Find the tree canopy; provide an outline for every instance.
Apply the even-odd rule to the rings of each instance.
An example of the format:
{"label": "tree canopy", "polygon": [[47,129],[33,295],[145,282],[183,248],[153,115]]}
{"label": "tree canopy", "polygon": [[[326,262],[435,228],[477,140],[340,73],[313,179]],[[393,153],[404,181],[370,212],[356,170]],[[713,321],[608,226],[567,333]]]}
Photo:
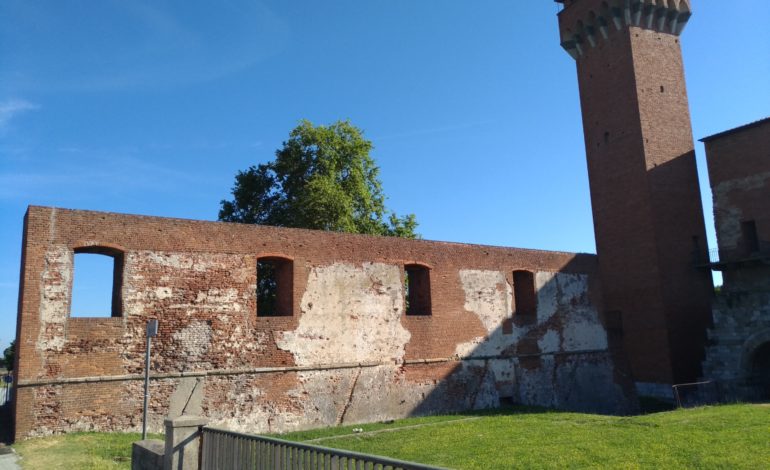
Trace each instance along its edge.
{"label": "tree canopy", "polygon": [[15,350],[15,340],[13,340],[8,348],[5,349],[3,353],[3,362],[5,366],[8,370],[13,370],[14,366]]}
{"label": "tree canopy", "polygon": [[366,234],[416,238],[417,223],[413,213],[400,217],[385,208],[385,198],[379,178],[379,169],[370,155],[373,144],[363,136],[362,131],[347,121],[339,121],[327,126],[315,126],[305,119],[290,133],[289,138],[277,152],[275,160],[249,168],[236,174],[231,200],[222,200],[219,215],[221,221],[261,224]]}

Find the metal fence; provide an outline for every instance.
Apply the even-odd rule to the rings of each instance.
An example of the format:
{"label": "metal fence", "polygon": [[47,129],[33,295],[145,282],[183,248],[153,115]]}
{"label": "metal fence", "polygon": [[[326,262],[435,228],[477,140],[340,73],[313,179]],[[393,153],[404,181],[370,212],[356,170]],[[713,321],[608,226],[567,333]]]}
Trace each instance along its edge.
{"label": "metal fence", "polygon": [[677,406],[680,407],[692,407],[717,404],[724,402],[724,395],[718,382],[710,380],[707,381],[681,384],[677,384],[672,387]]}
{"label": "metal fence", "polygon": [[235,432],[217,428],[203,427],[202,439],[201,470],[257,469],[342,470],[412,470],[437,470],[440,468],[414,463],[406,462],[388,458],[282,440],[278,439]]}

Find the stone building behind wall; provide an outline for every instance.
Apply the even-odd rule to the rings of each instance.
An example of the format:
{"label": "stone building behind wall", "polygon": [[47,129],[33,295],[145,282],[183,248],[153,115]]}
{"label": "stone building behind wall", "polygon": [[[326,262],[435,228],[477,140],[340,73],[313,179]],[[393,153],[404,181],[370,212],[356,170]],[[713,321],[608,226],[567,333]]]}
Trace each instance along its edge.
{"label": "stone building behind wall", "polygon": [[723,286],[713,305],[714,327],[709,331],[710,344],[704,364],[704,378],[716,380],[728,399],[751,400],[770,400],[770,118],[702,139],[706,148],[713,197],[715,221],[718,243],[718,256],[708,267],[722,271]]}
{"label": "stone building behind wall", "polygon": [[[516,249],[244,225],[30,207],[25,219],[18,326],[17,400],[15,410],[16,438],[82,430],[136,430],[140,428],[145,322],[153,317],[159,320],[159,334],[153,344],[150,413],[150,429],[159,432],[163,417],[188,413],[205,415],[215,424],[253,432],[281,431],[394,418],[445,411],[495,407],[505,398],[518,403],[597,412],[622,413],[634,410],[635,395],[603,323],[600,288],[594,255]],[[112,310],[102,319],[73,316],[71,297],[75,256],[104,256],[114,265]],[[262,311],[257,296],[257,275],[264,263],[273,268],[276,298],[269,311]]]}

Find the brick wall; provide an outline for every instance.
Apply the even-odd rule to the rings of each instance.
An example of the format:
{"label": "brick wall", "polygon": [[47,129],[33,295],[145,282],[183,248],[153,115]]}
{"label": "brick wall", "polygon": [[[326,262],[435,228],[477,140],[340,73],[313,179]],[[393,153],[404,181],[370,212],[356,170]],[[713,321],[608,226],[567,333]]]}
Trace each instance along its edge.
{"label": "brick wall", "polygon": [[[159,432],[164,416],[200,412],[216,423],[252,432],[279,431],[392,418],[441,411],[496,406],[502,397],[525,403],[607,412],[624,412],[633,408],[633,394],[615,361],[597,307],[601,302],[594,256],[232,224],[31,207],[26,216],[18,331],[19,352],[16,438],[79,430],[137,430],[140,425],[145,321],[159,319],[159,336],[153,341],[150,428]],[[73,318],[70,311],[74,252],[83,250],[122,254],[121,316],[105,318]],[[291,316],[259,317],[256,303],[257,258],[276,257],[292,260]],[[414,264],[429,268],[431,315],[404,315],[404,266]],[[516,318],[512,283],[514,270],[533,271],[537,292],[537,311],[526,318]]]}
{"label": "brick wall", "polygon": [[[706,147],[710,181],[712,189],[715,221],[720,257],[723,262],[746,260],[759,254],[770,255],[770,168],[770,118],[703,139]],[[766,268],[761,263],[748,263],[726,266],[724,270],[725,288],[770,288],[770,277]],[[755,229],[756,246],[750,248],[753,236],[748,231]]]}
{"label": "brick wall", "polygon": [[724,284],[713,309],[714,326],[709,333],[711,341],[704,363],[704,379],[716,380],[729,400],[766,400],[770,398],[770,370],[767,366],[766,352],[770,340],[770,119],[765,119],[703,139],[706,147],[710,181],[713,195],[715,221],[719,248],[719,262],[713,266],[722,271]]}
{"label": "brick wall", "polygon": [[[708,271],[695,269],[694,255],[706,256],[706,241],[680,46],[678,35],[681,31],[672,20],[680,15],[661,15],[655,10],[638,9],[638,2],[604,2],[597,0],[581,0],[567,3],[559,15],[562,45],[576,58],[600,276],[603,282],[604,307],[622,317],[623,340],[635,380],[643,388],[670,395],[670,384],[691,381],[699,376],[710,313],[710,277]],[[689,4],[679,3],[681,20],[689,19]]]}

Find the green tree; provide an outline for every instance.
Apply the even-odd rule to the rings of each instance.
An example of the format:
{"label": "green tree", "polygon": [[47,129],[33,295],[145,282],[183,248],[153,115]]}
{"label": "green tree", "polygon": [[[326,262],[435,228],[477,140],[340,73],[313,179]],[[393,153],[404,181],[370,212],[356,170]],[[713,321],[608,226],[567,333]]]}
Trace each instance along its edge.
{"label": "green tree", "polygon": [[3,355],[3,361],[6,367],[9,371],[13,369],[14,365],[15,349],[15,340],[11,342],[9,347],[4,350]]}
{"label": "green tree", "polygon": [[231,200],[222,200],[219,215],[221,221],[261,224],[366,234],[416,238],[417,222],[413,214],[400,217],[385,209],[385,199],[379,178],[379,169],[371,157],[372,143],[364,137],[362,131],[346,121],[340,121],[327,126],[315,126],[307,121],[301,121],[276,153],[275,160],[249,168],[236,174]]}

